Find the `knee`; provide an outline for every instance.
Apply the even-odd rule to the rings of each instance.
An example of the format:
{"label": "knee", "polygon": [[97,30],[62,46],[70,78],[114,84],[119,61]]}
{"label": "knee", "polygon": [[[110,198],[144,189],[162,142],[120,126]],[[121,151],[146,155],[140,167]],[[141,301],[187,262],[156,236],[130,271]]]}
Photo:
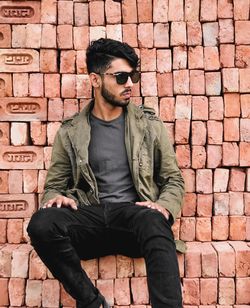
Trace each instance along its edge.
{"label": "knee", "polygon": [[31,239],[32,242],[41,241],[45,241],[45,242],[52,236],[53,220],[53,211],[49,211],[48,209],[43,209],[45,210],[40,210],[33,214],[29,223],[27,229],[28,234]]}

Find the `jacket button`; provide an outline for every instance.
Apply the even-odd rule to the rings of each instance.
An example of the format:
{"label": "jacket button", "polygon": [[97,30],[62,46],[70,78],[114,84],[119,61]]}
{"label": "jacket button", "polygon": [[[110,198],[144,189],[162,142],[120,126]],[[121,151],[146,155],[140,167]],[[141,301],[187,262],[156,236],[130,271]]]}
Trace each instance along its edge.
{"label": "jacket button", "polygon": [[141,163],[139,163],[140,168],[143,164]]}

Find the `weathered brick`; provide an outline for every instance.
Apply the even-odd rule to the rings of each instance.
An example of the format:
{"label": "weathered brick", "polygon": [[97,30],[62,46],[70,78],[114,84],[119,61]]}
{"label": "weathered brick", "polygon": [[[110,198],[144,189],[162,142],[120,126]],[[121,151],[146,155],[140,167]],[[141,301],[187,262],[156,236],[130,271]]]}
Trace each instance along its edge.
{"label": "weathered brick", "polygon": [[185,20],[188,21],[195,21],[199,20],[200,6],[200,1],[198,0],[186,0],[185,3]]}
{"label": "weathered brick", "polygon": [[249,306],[250,300],[249,290],[250,288],[250,279],[249,277],[245,277],[243,278],[236,278],[236,303],[239,304],[248,304]]}
{"label": "weathered brick", "polygon": [[218,300],[219,304],[224,305],[230,305],[234,304],[235,296],[235,283],[233,278],[219,278],[219,289]]}
{"label": "weathered brick", "polygon": [[41,47],[44,48],[55,48],[57,47],[56,34],[56,26],[54,25],[48,24],[44,24],[42,25],[41,42]]}
{"label": "weathered brick", "polygon": [[17,218],[30,217],[35,210],[36,206],[35,195],[33,194],[16,194],[12,195],[8,194],[2,194],[0,203],[2,207],[1,216],[1,218]]}
{"label": "weathered brick", "polygon": [[234,277],[235,275],[235,254],[233,248],[226,242],[212,242],[212,244],[216,251],[218,256],[219,276],[224,277]]}
{"label": "weathered brick", "polygon": [[222,144],[223,136],[223,126],[222,122],[218,121],[209,120],[208,122],[207,120],[207,124],[208,140],[208,144]]}
{"label": "weathered brick", "polygon": [[177,119],[175,123],[175,142],[178,144],[188,144],[190,132],[190,120],[184,119]]}
{"label": "weathered brick", "polygon": [[223,158],[222,160],[223,166],[237,166],[239,163],[239,148],[236,142],[225,142],[222,144],[223,154]]}
{"label": "weathered brick", "polygon": [[183,300],[184,304],[191,305],[199,305],[200,303],[200,288],[199,279],[197,278],[184,278],[183,281]]}
{"label": "weathered brick", "polygon": [[[154,47],[159,48],[165,48],[169,47],[169,27],[168,23],[157,23],[154,25],[153,32],[153,41]],[[151,35],[152,37],[151,30],[152,32],[151,24],[149,24],[149,26],[142,28],[141,27],[141,31],[149,31],[147,35],[148,36],[148,40],[146,40],[146,38],[143,39],[145,47],[150,47],[151,45]],[[138,34],[139,40],[138,38],[139,44],[140,47],[140,36],[142,36],[142,34],[139,36]],[[140,24],[138,27],[138,33],[139,35]],[[146,34],[145,32],[144,36]]]}
{"label": "weathered brick", "polygon": [[0,121],[0,144],[3,145],[9,145],[10,143],[10,126],[8,122],[3,122],[1,123]]}
{"label": "weathered brick", "polygon": [[218,283],[216,278],[201,278],[200,281],[200,300],[202,305],[207,305],[216,304],[217,302],[217,285]]}
{"label": "weathered brick", "polygon": [[137,23],[138,20],[137,15],[138,15],[137,8],[137,1],[135,0],[127,0],[122,2],[122,22],[126,24],[130,24]]}
{"label": "weathered brick", "polygon": [[219,39],[220,43],[234,43],[234,27],[233,20],[231,19],[219,19]]}
{"label": "weathered brick", "polygon": [[42,282],[37,280],[27,280],[26,290],[25,291],[26,295],[25,298],[25,302],[27,306],[41,306],[42,292]]}
{"label": "weathered brick", "polygon": [[215,96],[216,97],[209,97],[209,119],[212,120],[223,120],[224,112],[224,108],[223,99],[224,98]]}
{"label": "weathered brick", "polygon": [[202,34],[201,23],[197,21],[192,21],[194,22],[187,22],[187,45],[190,46],[202,45]]}
{"label": "weathered brick", "polygon": [[0,44],[0,48],[10,48],[11,46],[11,26],[7,24],[3,25],[0,25],[0,38],[1,36]]}
{"label": "weathered brick", "polygon": [[190,168],[191,166],[191,159],[190,146],[188,145],[177,145],[176,148],[176,155],[179,168]]}
{"label": "weathered brick", "polygon": [[227,240],[229,235],[229,220],[228,216],[213,216],[212,219],[212,239],[215,240],[224,241],[222,240]]}
{"label": "weathered brick", "polygon": [[230,177],[229,186],[229,190],[234,191],[244,191],[246,175],[245,172],[245,170],[241,168],[232,168],[230,171]]}
{"label": "weathered brick", "polygon": [[73,29],[72,25],[58,25],[57,28],[57,40],[58,48],[63,49],[72,49],[73,47]]}
{"label": "weathered brick", "polygon": [[141,74],[141,82],[142,92],[142,96],[157,96],[157,82],[156,73],[154,72],[145,72]]}
{"label": "weathered brick", "polygon": [[199,241],[203,242],[204,241],[211,241],[211,218],[203,217],[199,217],[197,218],[196,219],[196,240]]}
{"label": "weathered brick", "polygon": [[30,254],[29,265],[29,279],[39,280],[43,280],[46,279],[46,274],[47,272],[46,267],[39,257],[35,251],[36,250],[32,250]]}
{"label": "weathered brick", "polygon": [[33,73],[35,74],[29,74],[29,86],[29,96],[39,97],[43,97],[44,95],[44,89],[43,78],[43,74],[37,73]]}
{"label": "weathered brick", "polygon": [[202,217],[211,217],[212,215],[213,197],[213,195],[212,194],[208,194],[202,195],[204,194],[198,194],[197,197],[197,216]]}
{"label": "weathered brick", "polygon": [[131,258],[121,255],[117,255],[116,259],[117,267],[117,278],[124,278],[131,277],[133,274],[133,263]]}
{"label": "weathered brick", "polygon": [[3,73],[4,74],[0,74],[0,97],[5,97],[12,96],[12,78],[11,74]]}
{"label": "weathered brick", "polygon": [[187,67],[187,47],[185,46],[175,46],[173,49],[173,69],[179,70],[180,69],[186,69]]}
{"label": "weathered brick", "polygon": [[117,278],[119,279],[115,279],[114,288],[114,300],[117,305],[128,305],[131,303],[130,296],[130,292],[129,279],[127,278]]}
{"label": "weathered brick", "polygon": [[202,277],[201,276],[201,259],[200,244],[197,242],[188,242],[186,243],[187,247],[187,250],[185,256],[185,277],[190,278]]}
{"label": "weathered brick", "polygon": [[[8,220],[6,219],[0,219],[0,244],[6,243],[7,241],[7,224]],[[1,251],[0,254],[1,256]]]}
{"label": "weathered brick", "polygon": [[220,95],[221,89],[221,76],[219,72],[209,72],[205,73],[205,79],[206,95],[210,96],[213,95]]}
{"label": "weathered brick", "polygon": [[29,255],[32,248],[31,246],[27,244],[22,244],[24,245],[21,245],[14,250],[12,254],[12,260],[11,277],[23,278],[27,278],[28,276],[28,269]]}
{"label": "weathered brick", "polygon": [[34,145],[45,145],[46,143],[46,124],[41,122],[31,122],[30,125],[30,136],[32,141]]}
{"label": "weathered brick", "polygon": [[25,294],[25,279],[19,278],[10,278],[8,287],[10,303],[11,306],[21,306],[24,304]]}
{"label": "weathered brick", "polygon": [[216,252],[211,244],[212,243],[201,243],[201,254],[202,262],[201,260],[202,268],[202,277],[206,278],[207,277],[218,277],[218,260]]}
{"label": "weathered brick", "polygon": [[11,243],[18,244],[22,242],[23,234],[23,220],[21,219],[8,219],[7,232],[7,239],[8,243]]}
{"label": "weathered brick", "polygon": [[57,280],[53,279],[46,279],[48,280],[44,280],[42,286],[42,306],[45,307],[58,307],[59,305],[59,296],[60,292],[59,283]]}
{"label": "weathered brick", "polygon": [[203,38],[204,42],[204,46],[217,46],[219,33],[218,22],[209,22],[207,23],[203,23],[202,26]]}
{"label": "weathered brick", "polygon": [[228,169],[224,169],[217,168],[214,172],[214,180],[213,184],[214,186],[213,191],[216,192],[226,192],[227,190],[229,178],[229,171]]}
{"label": "weathered brick", "polygon": [[213,71],[215,70],[219,70],[220,66],[219,58],[219,54],[218,47],[213,46],[209,46],[204,48],[204,66],[205,70]]}
{"label": "weathered brick", "polygon": [[183,178],[184,178],[185,184],[185,191],[188,192],[194,192],[195,190],[195,171],[191,169],[184,169],[182,170],[181,170]]}
{"label": "weathered brick", "polygon": [[58,4],[58,24],[73,24],[73,2],[69,1],[59,1]]}
{"label": "weathered brick", "polygon": [[217,20],[217,1],[215,0],[202,0],[201,3],[200,16],[200,20],[203,21],[213,21]]}
{"label": "weathered brick", "polygon": [[138,47],[137,34],[137,25],[135,24],[123,24],[122,27],[122,32],[123,42],[125,42],[130,45],[130,46],[135,48]]}
{"label": "weathered brick", "polygon": [[224,121],[224,141],[239,141],[239,129],[240,131],[239,124],[239,118],[225,118]]}
{"label": "weathered brick", "polygon": [[11,125],[11,144],[16,146],[27,145],[29,136],[28,133],[28,124],[26,123],[16,123],[12,122]]}
{"label": "weathered brick", "polygon": [[184,18],[184,1],[182,0],[169,0],[168,7],[168,20],[171,21],[182,21]]}
{"label": "weathered brick", "polygon": [[112,279],[98,279],[96,285],[97,287],[106,299],[109,304],[112,305],[114,304],[114,280]]}
{"label": "weathered brick", "polygon": [[186,33],[186,23],[181,21],[173,21],[171,24],[170,41],[170,45],[173,46],[185,45],[186,43],[187,38]]}
{"label": "weathered brick", "polygon": [[249,166],[250,164],[250,144],[247,142],[240,142],[240,166]]}
{"label": "weathered brick", "polygon": [[[74,27],[73,30],[73,39],[74,49],[77,50],[87,49],[89,42],[89,38],[90,36],[89,31],[89,27],[87,26],[82,26],[80,27]],[[70,49],[72,49],[71,47]]]}
{"label": "weathered brick", "polygon": [[198,95],[202,95],[205,94],[205,80],[204,71],[198,70],[191,70],[190,73],[190,94]]}
{"label": "weathered brick", "polygon": [[192,120],[208,120],[208,98],[204,96],[193,96],[192,99]]}
{"label": "weathered brick", "polygon": [[131,290],[133,299],[133,303],[136,304],[140,305],[141,304],[145,304],[149,303],[149,297],[148,290],[147,281],[146,277],[135,277],[131,278]]}
{"label": "weathered brick", "polygon": [[239,241],[233,241],[229,243],[233,248],[235,252],[236,262],[236,276],[239,277],[247,277],[249,276],[250,260],[249,256],[250,254],[250,249],[246,242]]}
{"label": "weathered brick", "polygon": [[189,94],[189,74],[188,70],[183,70],[177,71],[177,70],[173,72],[174,90],[174,94]]}
{"label": "weathered brick", "polygon": [[196,194],[192,193],[186,193],[184,197],[183,205],[182,210],[182,215],[185,216],[195,216],[196,210]]}
{"label": "weathered brick", "polygon": [[186,241],[194,241],[195,239],[195,218],[193,217],[181,217],[180,234],[180,239]]}
{"label": "weathered brick", "polygon": [[145,22],[150,23],[148,22],[152,22],[152,17],[153,7],[152,0],[138,0],[137,3],[138,14],[138,18],[139,24]]}
{"label": "weathered brick", "polygon": [[222,147],[218,145],[207,145],[207,168],[216,168],[221,166],[222,162],[222,155],[223,155],[222,151]]}
{"label": "weathered brick", "polygon": [[9,304],[8,288],[8,284],[9,280],[5,278],[1,278],[0,281],[0,305],[3,306],[8,306]]}
{"label": "weathered brick", "polygon": [[44,0],[42,1],[41,2],[41,23],[55,24],[57,23],[57,2],[53,0]]}
{"label": "weathered brick", "polygon": [[201,46],[197,46],[193,47],[189,47],[188,50],[188,65],[189,69],[202,69],[204,68],[203,51],[203,47]]}
{"label": "weathered brick", "polygon": [[246,45],[250,43],[250,26],[250,21],[235,21],[235,41],[237,45],[243,44],[241,45]]}
{"label": "weathered brick", "polygon": [[89,21],[89,16],[88,3],[82,3],[74,2],[74,21],[76,26],[79,26],[88,25]]}
{"label": "weathered brick", "polygon": [[234,0],[234,19],[237,20],[248,20],[249,16],[249,0],[245,1],[246,0]]}
{"label": "weathered brick", "polygon": [[16,73],[14,74],[13,75],[13,95],[16,97],[24,97],[28,96],[28,83],[29,79],[28,78],[28,74],[26,73]]}
{"label": "weathered brick", "polygon": [[99,270],[100,278],[103,279],[111,279],[116,277],[116,257],[114,256],[107,256],[99,259]]}
{"label": "weathered brick", "polygon": [[[220,52],[220,63],[222,67],[234,67],[235,53],[235,46],[232,44],[220,44],[219,48]],[[236,67],[240,67],[237,65],[236,63]],[[237,60],[237,56],[236,54],[236,58]]]}

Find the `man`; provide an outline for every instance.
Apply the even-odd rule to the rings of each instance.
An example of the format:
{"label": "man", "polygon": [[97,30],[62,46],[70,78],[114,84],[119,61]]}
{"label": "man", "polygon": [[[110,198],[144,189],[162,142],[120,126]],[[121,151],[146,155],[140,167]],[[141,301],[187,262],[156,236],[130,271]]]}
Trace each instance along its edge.
{"label": "man", "polygon": [[51,165],[48,172],[40,210],[33,215],[28,228],[32,244],[42,260],[71,296],[76,299],[77,307],[93,308],[110,307],[105,299],[94,286],[81,267],[79,259],[89,259],[112,254],[121,254],[133,257],[145,257],[150,298],[153,308],[182,308],[181,290],[175,246],[171,226],[181,206],[184,183],[176,163],[175,155],[166,133],[164,125],[154,114],[152,110],[149,112],[135,106],[130,101],[133,84],[139,81],[140,74],[137,70],[139,60],[134,50],[129,45],[110,39],[99,39],[88,46],[86,57],[87,67],[95,97],[85,109],[63,123],[56,136],[53,147]]}

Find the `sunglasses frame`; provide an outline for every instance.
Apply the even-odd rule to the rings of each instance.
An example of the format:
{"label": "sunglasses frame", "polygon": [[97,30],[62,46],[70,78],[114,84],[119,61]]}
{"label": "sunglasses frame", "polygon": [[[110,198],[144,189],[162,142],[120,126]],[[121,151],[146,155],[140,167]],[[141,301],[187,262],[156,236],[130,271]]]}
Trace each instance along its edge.
{"label": "sunglasses frame", "polygon": [[[128,80],[129,76],[130,77],[132,82],[135,83],[137,83],[140,79],[140,74],[142,74],[138,71],[133,71],[131,72],[124,72],[108,73],[100,73],[100,75],[111,75],[116,77],[116,80],[117,84],[121,85],[125,84]],[[119,76],[123,75],[121,74],[125,74],[127,76],[125,81],[123,82],[119,82]],[[133,76],[138,76],[138,80],[137,81],[133,81]]]}

